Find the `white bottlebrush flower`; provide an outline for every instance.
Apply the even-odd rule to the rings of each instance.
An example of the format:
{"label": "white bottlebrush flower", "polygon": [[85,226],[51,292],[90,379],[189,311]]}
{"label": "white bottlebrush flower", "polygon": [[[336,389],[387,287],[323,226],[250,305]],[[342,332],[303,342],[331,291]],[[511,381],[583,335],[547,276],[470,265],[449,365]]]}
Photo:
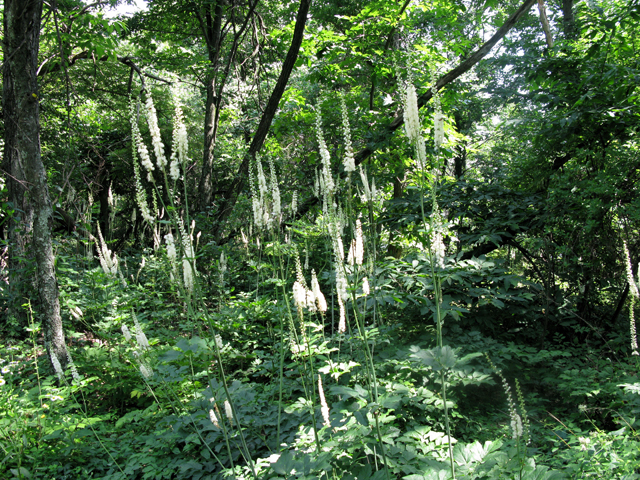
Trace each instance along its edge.
{"label": "white bottlebrush flower", "polygon": [[629,312],[630,330],[630,334],[632,355],[636,356],[640,354],[637,340],[637,336],[635,318],[635,307],[636,299],[632,296],[631,298]]}
{"label": "white bottlebrush flower", "polygon": [[370,293],[370,287],[368,279],[368,277],[364,277],[363,280],[362,288],[364,295],[368,296]]}
{"label": "white bottlebrush flower", "polygon": [[272,216],[277,225],[279,224],[281,219],[281,199],[279,187],[274,164],[272,158],[269,159],[270,175],[271,190],[272,204]]}
{"label": "white bottlebrush flower", "polygon": [[225,412],[228,419],[229,419],[230,423],[233,423],[233,411],[230,402],[227,400],[225,400],[224,405]]}
{"label": "white bottlebrush flower", "polygon": [[137,329],[136,332],[136,341],[139,348],[142,351],[149,349],[150,347],[148,340],[142,329]]}
{"label": "white bottlebrush flower", "polygon": [[143,351],[149,348],[148,340],[146,336],[143,331],[142,327],[137,318],[134,312],[132,310],[131,314],[134,321],[136,334],[136,341],[140,350]]}
{"label": "white bottlebrush flower", "polygon": [[100,263],[103,270],[107,275],[112,276],[116,276],[118,269],[118,260],[115,253],[112,253],[105,242],[101,233],[100,225],[98,223],[97,228],[99,242],[94,238],[98,252]]}
{"label": "white bottlebrush flower", "polygon": [[336,257],[339,262],[343,262],[344,260],[344,247],[342,238],[339,233],[340,232],[336,231],[335,236],[334,248]]}
{"label": "white bottlebrush flower", "polygon": [[355,263],[360,266],[363,264],[364,250],[364,243],[362,225],[360,219],[356,219],[356,228],[355,249],[354,255],[355,259]]}
{"label": "white bottlebrush flower", "polygon": [[305,287],[298,281],[296,280],[293,285],[293,289],[294,303],[300,313],[306,304],[306,300],[307,296]]}
{"label": "white bottlebrush flower", "polygon": [[175,265],[177,264],[177,254],[174,237],[172,233],[169,233],[164,236],[167,250],[167,256],[173,269],[175,269]]}
{"label": "white bottlebrush flower", "polygon": [[[141,212],[142,218],[150,224],[154,224],[154,219],[150,212],[147,200],[146,192],[144,190],[141,182],[139,168],[135,159],[135,154],[134,157],[134,174],[136,190],[136,202]],[[132,221],[135,221],[135,215],[132,215]]]}
{"label": "white bottlebrush flower", "polygon": [[170,166],[169,176],[173,181],[177,181],[180,177],[180,173],[179,164],[177,159],[172,159]]}
{"label": "white bottlebrush flower", "polygon": [[74,306],[70,308],[70,312],[73,317],[77,320],[79,320],[83,317],[83,313],[81,309],[79,307],[75,306]]}
{"label": "white bottlebrush flower", "polygon": [[346,331],[346,310],[342,299],[338,294],[339,314],[339,321],[338,332],[341,333],[345,333]]}
{"label": "white bottlebrush flower", "polygon": [[174,181],[178,180],[180,173],[179,165],[185,165],[188,159],[188,141],[186,127],[184,123],[182,111],[180,106],[176,106],[175,111],[173,127],[173,139],[172,154],[170,168],[170,176]]}
{"label": "white bottlebrush flower", "polygon": [[367,177],[366,172],[362,167],[363,166],[359,166],[359,172],[364,192],[365,201],[370,202],[374,200],[374,196],[369,184]]}
{"label": "white bottlebrush flower", "polygon": [[321,405],[321,412],[323,419],[323,423],[326,427],[330,427],[330,413],[328,405],[326,400],[322,383],[321,377],[322,376],[318,375],[318,388]]}
{"label": "white bottlebrush flower", "polygon": [[142,138],[137,121],[136,111],[132,101],[130,104],[130,119],[132,127],[133,149],[133,156],[135,161],[136,154],[140,157],[140,161],[145,168],[149,173],[154,170],[154,166],[151,160],[146,146]]}
{"label": "white bottlebrush flower", "polygon": [[209,412],[209,417],[211,422],[216,428],[220,429],[220,426],[216,415],[213,409],[210,409]]}
{"label": "white bottlebrush flower", "polygon": [[436,111],[434,118],[434,142],[436,148],[440,148],[444,140],[444,116],[440,111]]}
{"label": "white bottlebrush flower", "polygon": [[640,298],[640,294],[638,286],[634,278],[632,270],[632,265],[631,261],[630,256],[626,242],[623,242],[623,246],[625,258],[625,265],[627,277],[627,280],[629,284],[629,291],[635,298]]}
{"label": "white bottlebrush flower", "polygon": [[337,293],[339,298],[346,302],[348,299],[348,295],[347,291],[348,283],[343,269],[340,265],[336,265],[336,287]]}
{"label": "white bottlebrush flower", "polygon": [[354,264],[355,253],[356,245],[356,241],[357,240],[353,239],[350,245],[349,250],[347,256],[347,264],[351,266],[355,265]]}
{"label": "white bottlebrush flower", "polygon": [[294,215],[297,211],[297,204],[298,196],[297,191],[294,191],[292,195],[292,198],[290,208],[291,214]]}
{"label": "white bottlebrush flower", "polygon": [[421,138],[421,128],[420,124],[418,102],[416,90],[413,84],[409,83],[406,90],[404,110],[404,121],[405,133],[413,145]]}
{"label": "white bottlebrush flower", "polygon": [[268,192],[267,182],[265,177],[260,158],[256,156],[256,160],[257,178],[259,191],[260,195],[260,199],[263,206],[266,201],[266,199]]}
{"label": "white bottlebrush flower", "polygon": [[298,250],[295,247],[294,252],[294,260],[296,272],[296,279],[298,283],[304,287],[304,290],[308,290],[306,280],[304,276],[300,259]]}
{"label": "white bottlebrush flower", "polygon": [[312,278],[311,287],[315,295],[318,310],[323,313],[327,311],[327,305],[326,300],[323,294],[320,289],[319,283],[316,275],[315,270],[312,270]]}
{"label": "white bottlebrush flower", "polygon": [[165,157],[164,146],[162,142],[161,136],[157,120],[157,116],[151,95],[147,95],[146,103],[147,119],[157,164],[161,171],[163,170],[167,162]]}
{"label": "white bottlebrush flower", "polygon": [[523,433],[523,429],[522,420],[519,414],[515,413],[512,413],[511,418],[512,439],[516,439],[522,437]]}
{"label": "white bottlebrush flower", "polygon": [[196,272],[195,267],[195,253],[190,238],[186,236],[186,231],[183,237],[183,247],[185,252],[182,259],[183,267],[183,276],[184,286],[187,291],[191,293],[194,289]]}
{"label": "white bottlebrush flower", "polygon": [[54,368],[54,370],[59,380],[62,380],[63,376],[63,372],[62,367],[59,360],[54,352],[52,350],[51,355],[51,361]]}
{"label": "white bottlebrush flower", "polygon": [[152,377],[154,373],[152,369],[148,366],[142,363],[141,363],[139,367],[141,373],[144,378],[148,380]]}
{"label": "white bottlebrush flower", "polygon": [[444,269],[445,253],[445,246],[440,232],[435,232],[432,239],[432,254],[434,258],[436,264],[439,268]]}
{"label": "white bottlebrush flower", "polygon": [[350,128],[347,110],[344,98],[341,94],[340,98],[343,124],[343,133],[345,141],[345,147],[344,170],[349,173],[354,172],[356,167],[351,139]]}
{"label": "white bottlebrush flower", "polygon": [[323,184],[322,195],[326,197],[334,193],[335,189],[335,183],[332,176],[330,156],[323,136],[321,121],[320,109],[318,108],[316,119],[316,131],[322,165],[321,179]]}

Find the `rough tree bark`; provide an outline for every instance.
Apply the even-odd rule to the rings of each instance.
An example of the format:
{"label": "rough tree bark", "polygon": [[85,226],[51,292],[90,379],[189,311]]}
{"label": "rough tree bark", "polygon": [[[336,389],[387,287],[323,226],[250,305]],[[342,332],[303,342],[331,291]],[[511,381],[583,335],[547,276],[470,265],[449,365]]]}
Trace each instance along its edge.
{"label": "rough tree bark", "polygon": [[[16,207],[22,208],[23,212],[13,218],[14,224],[11,228],[15,231],[32,232],[28,246],[35,258],[38,295],[38,311],[43,321],[45,341],[48,353],[56,355],[62,365],[67,364],[67,355],[62,326],[58,288],[55,271],[51,237],[53,210],[41,156],[39,133],[39,97],[37,77],[39,42],[43,0],[4,0],[4,37],[3,104],[5,131],[4,165],[10,190],[17,202]],[[12,256],[24,254],[24,245],[10,244]]]}

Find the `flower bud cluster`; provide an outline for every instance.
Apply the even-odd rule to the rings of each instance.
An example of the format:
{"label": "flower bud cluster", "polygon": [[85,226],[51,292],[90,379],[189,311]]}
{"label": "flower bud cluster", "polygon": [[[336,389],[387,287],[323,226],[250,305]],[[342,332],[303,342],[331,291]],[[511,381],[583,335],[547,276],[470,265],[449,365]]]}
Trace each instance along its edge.
{"label": "flower bud cluster", "polygon": [[327,427],[330,427],[330,413],[328,405],[325,396],[321,377],[318,373],[318,390],[320,399],[321,407],[321,412],[323,420],[323,424]]}
{"label": "flower bud cluster", "polygon": [[294,304],[295,304],[299,314],[302,318],[304,308],[307,308],[311,312],[319,311],[321,313],[325,313],[327,310],[327,305],[326,300],[320,289],[320,287],[314,270],[312,272],[312,278],[311,289],[307,288],[306,283],[296,280],[293,285],[293,290]]}
{"label": "flower bud cluster", "polygon": [[316,118],[316,133],[319,146],[322,167],[321,174],[318,178],[319,186],[319,193],[326,198],[331,197],[335,192],[336,186],[331,171],[331,165],[330,156],[324,138],[321,124],[322,120],[319,106],[318,108]]}
{"label": "flower bud cluster", "polygon": [[[192,235],[187,233],[182,219],[178,219],[178,228],[179,230],[183,248],[183,256],[182,260],[183,268],[183,280],[185,289],[190,293],[194,291],[196,272],[196,265],[195,252],[192,240]],[[194,224],[192,224],[192,232],[193,230]]]}
{"label": "flower bud cluster", "polygon": [[135,158],[136,149],[142,164],[150,175],[154,168],[155,168],[152,162],[147,148],[142,138],[136,117],[136,109],[132,100],[130,103],[130,119],[132,127],[132,134],[134,142],[134,156]]}
{"label": "flower bud cluster", "polygon": [[377,197],[377,192],[374,179],[372,179],[371,186],[369,184],[366,172],[360,164],[359,168],[359,172],[364,192],[363,199],[363,203],[375,201],[376,195]]}

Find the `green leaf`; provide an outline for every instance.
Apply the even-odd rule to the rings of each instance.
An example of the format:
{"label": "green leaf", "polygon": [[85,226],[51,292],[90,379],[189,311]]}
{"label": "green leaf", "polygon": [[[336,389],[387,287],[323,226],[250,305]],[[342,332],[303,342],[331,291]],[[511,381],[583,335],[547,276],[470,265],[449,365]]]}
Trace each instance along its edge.
{"label": "green leaf", "polygon": [[278,474],[283,475],[288,475],[292,472],[295,467],[295,463],[293,455],[290,451],[286,451],[282,453],[276,462],[271,464],[274,471]]}
{"label": "green leaf", "polygon": [[452,348],[448,346],[438,347],[428,350],[424,350],[416,346],[413,346],[409,348],[413,353],[409,356],[412,358],[427,366],[431,367],[434,371],[447,370],[453,368],[456,364],[457,358]]}

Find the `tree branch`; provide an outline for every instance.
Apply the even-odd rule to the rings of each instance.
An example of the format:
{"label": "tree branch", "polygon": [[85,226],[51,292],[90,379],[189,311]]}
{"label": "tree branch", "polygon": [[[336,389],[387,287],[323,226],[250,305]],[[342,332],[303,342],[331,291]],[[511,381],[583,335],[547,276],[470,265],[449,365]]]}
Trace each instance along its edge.
{"label": "tree branch", "polygon": [[[153,74],[143,71],[140,67],[136,65],[130,57],[126,56],[125,57],[117,56],[117,61],[131,68],[137,72],[144,86],[143,76],[149,78],[171,85],[173,82]],[[64,69],[61,63],[52,64],[44,62],[40,67],[37,74],[39,77],[44,76],[50,73],[54,73]],[[66,62],[68,66],[74,65],[78,60],[90,58],[90,51],[84,51],[71,55]],[[108,60],[109,56],[108,55],[104,55],[96,60],[104,62]]]}

